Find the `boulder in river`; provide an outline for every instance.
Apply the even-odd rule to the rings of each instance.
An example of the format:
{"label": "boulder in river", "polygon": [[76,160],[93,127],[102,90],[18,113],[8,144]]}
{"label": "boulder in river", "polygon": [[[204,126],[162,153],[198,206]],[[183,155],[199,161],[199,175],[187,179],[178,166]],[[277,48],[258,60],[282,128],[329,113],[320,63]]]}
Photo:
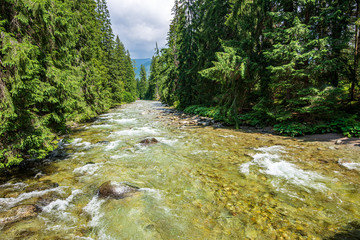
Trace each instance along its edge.
{"label": "boulder in river", "polygon": [[148,146],[149,145],[157,144],[159,141],[155,138],[147,138],[143,139],[140,143],[140,144]]}
{"label": "boulder in river", "polygon": [[122,199],[127,197],[131,197],[134,193],[138,192],[139,189],[133,186],[130,186],[126,184],[108,181],[101,185],[97,191],[97,195],[101,198],[105,198]]}
{"label": "boulder in river", "polygon": [[39,209],[37,206],[33,205],[22,205],[12,208],[8,211],[0,214],[0,226],[4,226],[23,220],[33,217],[37,216]]}

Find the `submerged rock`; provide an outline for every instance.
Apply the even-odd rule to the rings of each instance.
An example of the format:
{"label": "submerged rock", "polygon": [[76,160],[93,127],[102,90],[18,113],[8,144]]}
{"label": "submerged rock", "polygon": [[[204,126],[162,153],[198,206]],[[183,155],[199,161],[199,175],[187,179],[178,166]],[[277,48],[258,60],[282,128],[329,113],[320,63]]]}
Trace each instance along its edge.
{"label": "submerged rock", "polygon": [[36,206],[42,209],[42,208],[46,206],[52,202],[57,200],[58,199],[62,199],[64,197],[61,193],[57,192],[53,191],[55,192],[48,192],[36,198],[33,199],[36,200]]}
{"label": "submerged rock", "polygon": [[159,141],[157,139],[153,138],[146,138],[140,142],[140,144],[145,145],[150,145],[157,144]]}
{"label": "submerged rock", "polygon": [[45,181],[38,182],[33,184],[26,188],[26,192],[41,191],[48,190],[46,189],[51,189],[59,187],[59,184],[57,183],[55,183],[49,180],[45,180]]}
{"label": "submerged rock", "polygon": [[102,198],[106,198],[121,199],[128,197],[131,197],[134,193],[138,192],[138,188],[122,183],[118,183],[109,181],[102,184],[97,191],[97,195]]}
{"label": "submerged rock", "polygon": [[37,206],[33,205],[22,205],[12,208],[8,211],[0,214],[0,226],[5,226],[9,224],[17,222],[23,220],[33,217],[37,216],[39,209]]}

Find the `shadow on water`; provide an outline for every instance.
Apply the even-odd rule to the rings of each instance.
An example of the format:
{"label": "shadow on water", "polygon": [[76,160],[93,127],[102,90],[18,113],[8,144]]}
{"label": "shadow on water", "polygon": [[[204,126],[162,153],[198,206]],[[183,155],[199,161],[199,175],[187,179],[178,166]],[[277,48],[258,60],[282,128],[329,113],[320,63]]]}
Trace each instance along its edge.
{"label": "shadow on water", "polygon": [[0,185],[5,183],[11,179],[20,179],[23,181],[27,179],[35,178],[40,174],[47,174],[45,175],[51,174],[57,171],[57,168],[51,163],[58,161],[68,160],[72,156],[64,148],[63,144],[61,142],[57,149],[49,153],[47,157],[43,159],[27,159],[22,162],[17,166],[10,169],[0,169]]}
{"label": "shadow on water", "polygon": [[360,238],[360,222],[355,221],[350,223],[342,230],[342,231],[329,238],[324,239],[326,240],[359,240]]}

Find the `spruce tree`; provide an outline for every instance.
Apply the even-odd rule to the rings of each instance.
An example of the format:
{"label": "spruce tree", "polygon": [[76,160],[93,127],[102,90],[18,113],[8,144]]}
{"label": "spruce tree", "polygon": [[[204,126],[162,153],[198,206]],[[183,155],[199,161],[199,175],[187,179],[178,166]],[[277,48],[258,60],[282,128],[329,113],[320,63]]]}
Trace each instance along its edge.
{"label": "spruce tree", "polygon": [[146,70],[144,65],[141,65],[140,69],[140,73],[139,90],[139,95],[140,99],[146,99],[146,95],[148,87],[147,75]]}

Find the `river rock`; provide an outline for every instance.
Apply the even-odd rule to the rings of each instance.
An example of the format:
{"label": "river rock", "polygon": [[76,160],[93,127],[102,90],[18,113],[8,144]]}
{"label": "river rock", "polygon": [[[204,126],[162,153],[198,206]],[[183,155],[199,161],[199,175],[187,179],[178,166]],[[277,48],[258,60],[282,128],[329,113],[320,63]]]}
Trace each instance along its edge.
{"label": "river rock", "polygon": [[154,138],[145,138],[147,139],[143,139],[140,143],[140,144],[145,145],[150,145],[157,144],[158,142],[158,140]]}
{"label": "river rock", "polygon": [[48,192],[36,198],[34,198],[31,200],[29,201],[34,202],[35,202],[36,206],[42,209],[42,208],[46,206],[52,202],[58,200],[56,199],[60,199],[64,198],[63,194],[62,194],[59,192],[53,191],[55,192]]}
{"label": "river rock", "polygon": [[21,205],[16,207],[12,208],[8,211],[0,214],[0,226],[5,226],[9,224],[17,222],[23,220],[33,217],[37,216],[38,212],[39,212],[39,208],[34,205]]}
{"label": "river rock", "polygon": [[31,185],[26,188],[26,192],[41,191],[58,187],[60,185],[57,183],[55,183],[49,180],[45,180]]}
{"label": "river rock", "polygon": [[138,192],[138,188],[131,186],[129,186],[123,183],[118,183],[109,181],[102,184],[97,191],[97,195],[101,198],[105,198],[122,199],[127,197],[131,197],[134,193]]}
{"label": "river rock", "polygon": [[336,145],[340,145],[343,144],[342,140],[340,139],[336,140],[335,143]]}

